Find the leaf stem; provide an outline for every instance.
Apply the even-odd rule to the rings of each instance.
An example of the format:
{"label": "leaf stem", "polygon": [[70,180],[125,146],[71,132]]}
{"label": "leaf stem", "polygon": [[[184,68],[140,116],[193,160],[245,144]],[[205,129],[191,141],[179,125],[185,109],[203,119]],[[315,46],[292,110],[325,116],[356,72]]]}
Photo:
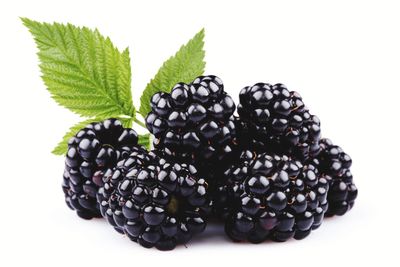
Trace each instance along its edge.
{"label": "leaf stem", "polygon": [[136,118],[135,116],[133,119],[133,120],[135,123],[144,128],[147,129],[145,123],[144,123]]}

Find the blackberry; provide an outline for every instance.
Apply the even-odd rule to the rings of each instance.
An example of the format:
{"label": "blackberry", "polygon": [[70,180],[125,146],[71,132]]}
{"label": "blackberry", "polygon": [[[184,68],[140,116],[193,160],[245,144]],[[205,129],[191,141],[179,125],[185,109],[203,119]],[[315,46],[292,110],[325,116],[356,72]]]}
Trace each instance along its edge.
{"label": "blackberry", "polygon": [[352,208],[358,193],[358,189],[353,182],[353,176],[350,170],[352,164],[352,160],[349,155],[345,153],[341,147],[334,145],[330,139],[323,138],[320,142],[321,151],[317,158],[313,159],[313,164],[317,165],[319,170],[330,178],[329,180],[330,186],[328,194],[328,199],[329,207],[326,216],[343,215]]}
{"label": "blackberry", "polygon": [[297,158],[301,160],[305,160],[318,154],[319,150],[320,128],[320,122],[317,116],[311,115],[308,109],[304,104],[301,96],[296,92],[288,90],[285,85],[281,84],[272,85],[267,83],[257,83],[257,84],[243,88],[240,93],[240,103],[238,106],[238,111],[240,118],[237,122],[242,131],[240,133],[240,139],[245,144],[251,144],[255,149],[289,155]]}
{"label": "blackberry", "polygon": [[104,178],[104,186],[99,190],[98,197],[102,214],[113,227],[120,233],[124,233],[132,240],[147,248],[155,247],[161,250],[170,250],[179,244],[186,244],[194,235],[203,231],[206,226],[206,216],[209,212],[210,202],[207,191],[208,186],[204,179],[199,178],[194,167],[190,165],[169,162],[152,152],[148,153],[136,150],[124,161],[120,162],[114,170],[106,172]]}
{"label": "blackberry", "polygon": [[152,109],[146,118],[146,125],[149,131],[155,136],[154,145],[158,150],[163,150],[176,160],[183,162],[190,162],[198,168],[202,168],[201,165],[215,165],[216,162],[226,159],[231,152],[235,143],[236,134],[234,121],[232,115],[235,110],[235,104],[231,97],[225,92],[221,79],[215,76],[201,76],[197,78],[190,84],[178,83],[173,87],[171,93],[159,92],[153,95],[151,99],[151,105]]}
{"label": "blackberry", "polygon": [[269,239],[276,241],[285,241],[292,237],[299,240],[309,235],[312,230],[316,229],[321,225],[327,206],[327,194],[329,186],[327,179],[320,174],[315,166],[311,164],[304,165],[299,161],[284,155],[280,156],[266,153],[257,154],[249,150],[245,150],[234,164],[225,171],[225,183],[219,188],[220,202],[218,207],[225,207],[221,212],[226,214],[225,229],[228,236],[235,241],[248,241],[254,243],[259,243]]}
{"label": "blackberry", "polygon": [[69,141],[66,156],[62,187],[65,195],[65,200],[67,204],[72,210],[76,210],[79,217],[86,219],[90,219],[94,217],[101,217],[98,204],[96,200],[96,194],[102,183],[103,172],[108,169],[116,165],[118,161],[128,157],[132,148],[138,145],[138,137],[136,132],[132,129],[124,128],[119,120],[113,119],[108,119],[104,121],[92,123],[83,128],[73,137]]}

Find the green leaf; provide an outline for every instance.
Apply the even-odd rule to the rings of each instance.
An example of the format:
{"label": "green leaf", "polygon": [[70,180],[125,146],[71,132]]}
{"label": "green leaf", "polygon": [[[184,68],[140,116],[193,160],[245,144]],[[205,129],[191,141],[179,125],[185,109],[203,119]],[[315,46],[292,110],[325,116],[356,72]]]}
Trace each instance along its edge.
{"label": "green leaf", "polygon": [[133,123],[133,118],[118,118],[118,120],[120,120],[124,128],[131,128]]}
{"label": "green leaf", "polygon": [[91,123],[96,121],[100,121],[99,119],[93,118],[94,119],[90,119],[80,122],[77,124],[71,127],[67,133],[64,136],[61,142],[53,149],[52,153],[56,155],[65,155],[68,149],[68,142],[71,137],[75,136],[75,135],[78,131],[86,126]]}
{"label": "green leaf", "polygon": [[139,139],[138,143],[143,146],[148,150],[150,150],[151,144],[151,139],[150,134],[142,134],[144,135],[139,135]]}
{"label": "green leaf", "polygon": [[150,100],[153,94],[160,91],[169,92],[176,83],[181,82],[189,83],[197,77],[203,74],[205,66],[205,60],[204,62],[205,52],[203,49],[204,43],[204,29],[203,29],[193,37],[187,44],[182,46],[176,54],[165,61],[155,76],[147,85],[140,99],[141,104],[139,112],[144,118],[150,111]]}
{"label": "green leaf", "polygon": [[61,105],[82,116],[91,117],[109,117],[123,115],[131,116],[134,110],[131,93],[131,75],[130,58],[128,48],[121,52],[113,45],[110,39],[102,36],[98,31],[83,27],[79,27],[69,24],[52,23],[54,24],[36,22],[26,18],[22,18],[23,23],[33,35],[39,50],[40,67],[43,80],[54,100]]}

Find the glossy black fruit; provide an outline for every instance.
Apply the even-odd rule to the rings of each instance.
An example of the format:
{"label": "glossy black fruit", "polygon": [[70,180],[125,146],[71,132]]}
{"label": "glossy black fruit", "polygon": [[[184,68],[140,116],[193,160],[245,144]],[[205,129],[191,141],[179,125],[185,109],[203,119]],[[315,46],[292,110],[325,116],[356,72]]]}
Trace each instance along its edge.
{"label": "glossy black fruit", "polygon": [[321,151],[318,157],[312,161],[314,165],[318,166],[319,171],[325,174],[329,179],[330,186],[328,194],[328,199],[329,207],[326,216],[343,215],[352,208],[358,193],[358,190],[353,181],[353,176],[350,170],[352,164],[352,160],[349,155],[345,153],[341,147],[333,144],[331,140],[327,139],[321,139],[320,143]]}
{"label": "glossy black fruit", "polygon": [[206,226],[206,216],[209,212],[210,206],[210,200],[207,192],[208,186],[204,179],[198,178],[196,169],[191,165],[169,162],[158,156],[154,152],[146,153],[136,150],[124,161],[120,162],[116,168],[105,173],[104,180],[104,186],[99,190],[98,197],[102,214],[113,227],[119,232],[124,233],[132,240],[147,248],[155,247],[161,250],[170,250],[179,244],[186,244],[194,235],[203,231]]}
{"label": "glossy black fruit", "polygon": [[240,118],[236,121],[238,130],[240,136],[241,143],[246,145],[250,144],[253,149],[281,154],[286,154],[301,160],[305,160],[318,154],[319,150],[320,128],[320,121],[315,115],[311,115],[308,109],[305,105],[300,95],[296,92],[290,91],[282,84],[277,84],[273,85],[265,83],[257,83],[255,85],[243,88],[240,93],[240,103],[238,106],[238,111]]}
{"label": "glossy black fruit", "polygon": [[314,165],[310,164],[303,165],[300,161],[294,160],[286,156],[279,156],[263,153],[258,155],[250,150],[244,150],[240,157],[225,173],[225,181],[218,189],[219,198],[215,206],[219,208],[219,213],[225,216],[225,230],[228,236],[235,241],[248,241],[254,243],[258,243],[268,239],[276,241],[284,241],[292,237],[299,239],[305,238],[310,232],[320,226],[327,207],[327,194],[329,186],[328,181],[322,176]]}
{"label": "glossy black fruit", "polygon": [[113,119],[108,119],[104,121],[92,123],[83,128],[73,137],[69,140],[65,163],[65,167],[62,186],[65,196],[65,201],[70,208],[76,211],[81,218],[88,219],[95,217],[101,217],[98,204],[96,201],[96,194],[99,187],[103,185],[102,179],[104,171],[115,166],[117,162],[129,156],[132,148],[138,146],[138,137],[136,132],[132,129],[124,128],[119,120]]}
{"label": "glossy black fruit", "polygon": [[162,150],[177,161],[184,162],[189,162],[198,168],[202,168],[203,165],[214,166],[221,160],[226,160],[230,154],[235,144],[236,133],[235,126],[232,115],[235,110],[235,104],[232,99],[224,90],[222,81],[217,76],[199,76],[191,84],[180,83],[176,84],[172,89],[171,93],[159,92],[154,95],[151,99],[151,105],[152,109],[146,119],[146,125],[149,130],[155,137],[154,145],[156,149]]}

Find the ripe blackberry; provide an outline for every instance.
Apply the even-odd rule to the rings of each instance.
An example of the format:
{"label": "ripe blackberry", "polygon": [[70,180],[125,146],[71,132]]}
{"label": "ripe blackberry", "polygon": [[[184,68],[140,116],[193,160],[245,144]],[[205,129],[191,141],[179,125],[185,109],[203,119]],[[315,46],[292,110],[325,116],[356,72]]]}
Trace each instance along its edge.
{"label": "ripe blackberry", "polygon": [[243,88],[240,93],[240,103],[237,110],[241,119],[237,121],[244,132],[240,132],[242,142],[246,144],[249,143],[254,147],[264,152],[266,147],[269,152],[274,152],[280,154],[285,154],[305,160],[318,154],[319,150],[320,128],[320,122],[316,115],[311,115],[307,107],[305,106],[301,97],[297,92],[290,91],[282,84],[277,84],[273,85],[265,83],[257,83],[257,84]]}
{"label": "ripe blackberry", "polygon": [[317,168],[311,164],[303,165],[300,161],[294,160],[286,156],[280,156],[263,153],[258,155],[254,152],[245,149],[240,157],[225,173],[225,184],[219,188],[219,193],[224,203],[218,203],[220,207],[225,205],[224,213],[226,213],[225,230],[228,236],[235,241],[248,241],[254,243],[259,243],[269,239],[276,241],[285,241],[290,238],[303,239],[313,230],[320,226],[327,207],[327,194],[329,186],[328,181],[319,173]]}
{"label": "ripe blackberry", "polygon": [[358,193],[358,189],[353,182],[353,177],[350,168],[352,164],[352,161],[349,155],[344,152],[341,147],[334,145],[330,139],[323,138],[320,142],[321,151],[317,158],[313,160],[313,164],[317,165],[320,172],[330,177],[329,181],[330,187],[328,193],[328,199],[329,207],[326,216],[343,215],[352,208]]}
{"label": "ripe blackberry", "polygon": [[94,217],[101,217],[98,204],[96,200],[96,194],[99,187],[103,185],[102,182],[103,173],[106,169],[111,168],[116,165],[118,161],[128,157],[132,148],[138,145],[138,138],[137,134],[133,129],[123,128],[121,122],[115,119],[108,119],[104,121],[92,123],[83,128],[73,137],[69,141],[66,156],[62,187],[65,195],[65,200],[67,204],[72,210],[76,210],[79,217],[86,219],[90,219]]}
{"label": "ripe blackberry", "polygon": [[192,162],[198,169],[201,163],[214,163],[226,158],[230,153],[235,142],[235,126],[232,115],[235,110],[235,104],[232,99],[224,90],[222,80],[215,76],[200,76],[194,80],[191,84],[179,83],[173,87],[171,93],[159,92],[153,95],[151,102],[152,111],[146,116],[146,124],[148,129],[155,137],[154,145],[157,149],[166,151],[177,160],[185,162]]}
{"label": "ripe blackberry", "polygon": [[191,239],[192,235],[202,232],[206,226],[206,215],[210,206],[207,191],[208,184],[196,175],[196,169],[190,165],[169,162],[152,152],[146,154],[136,149],[125,161],[121,161],[113,171],[106,172],[104,178],[104,186],[99,190],[98,197],[102,214],[113,227],[120,233],[124,233],[132,240],[147,248],[155,247],[161,250],[171,250],[178,244],[185,244]]}

